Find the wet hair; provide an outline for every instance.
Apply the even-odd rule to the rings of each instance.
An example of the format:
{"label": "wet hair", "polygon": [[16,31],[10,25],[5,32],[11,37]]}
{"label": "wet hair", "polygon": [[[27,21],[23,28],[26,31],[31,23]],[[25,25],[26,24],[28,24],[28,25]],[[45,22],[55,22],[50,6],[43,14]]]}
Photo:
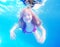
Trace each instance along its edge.
{"label": "wet hair", "polygon": [[37,27],[41,25],[41,22],[39,18],[34,14],[30,8],[25,8],[25,10],[24,8],[20,14],[20,17],[18,22],[20,27],[20,29],[21,27],[23,31],[24,31],[26,27],[26,23],[24,22],[23,18],[25,14],[26,12],[27,14],[26,10],[28,10],[28,12],[30,12],[32,16],[32,21],[31,22],[34,26],[38,26]]}
{"label": "wet hair", "polygon": [[35,6],[34,5],[42,2],[42,0],[21,0],[24,4],[25,5],[29,5],[31,8]]}

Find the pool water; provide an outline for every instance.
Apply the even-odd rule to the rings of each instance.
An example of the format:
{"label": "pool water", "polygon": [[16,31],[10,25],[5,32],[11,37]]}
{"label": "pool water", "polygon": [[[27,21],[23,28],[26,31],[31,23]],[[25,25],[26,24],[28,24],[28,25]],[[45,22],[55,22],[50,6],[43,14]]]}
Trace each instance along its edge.
{"label": "pool water", "polygon": [[46,38],[46,40],[44,44],[41,44],[37,43],[37,42],[32,33],[28,34],[25,34],[20,31],[21,30],[16,30],[16,33],[17,35],[15,40],[11,40],[10,37],[10,30],[14,24],[18,22],[18,16],[19,18],[18,14],[25,6],[24,5],[21,1],[20,3],[19,0],[6,0],[2,1],[2,0],[0,2],[0,47],[60,47],[60,1],[58,0],[47,0],[47,1],[44,6],[43,6],[40,8],[36,10],[33,10],[38,16],[42,21],[42,23],[45,29],[46,29],[46,35],[47,33]]}

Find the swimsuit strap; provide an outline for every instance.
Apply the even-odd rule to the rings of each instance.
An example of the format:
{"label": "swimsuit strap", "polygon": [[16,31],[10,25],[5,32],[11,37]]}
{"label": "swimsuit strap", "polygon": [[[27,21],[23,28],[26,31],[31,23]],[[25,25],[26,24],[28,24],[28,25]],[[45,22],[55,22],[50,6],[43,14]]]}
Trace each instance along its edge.
{"label": "swimsuit strap", "polygon": [[34,26],[33,32],[37,31],[36,30],[36,27]]}

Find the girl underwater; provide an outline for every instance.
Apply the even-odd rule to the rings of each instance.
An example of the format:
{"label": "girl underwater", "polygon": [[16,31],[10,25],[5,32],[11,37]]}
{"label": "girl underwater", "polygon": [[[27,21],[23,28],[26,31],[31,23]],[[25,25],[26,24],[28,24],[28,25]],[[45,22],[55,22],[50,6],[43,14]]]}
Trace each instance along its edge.
{"label": "girl underwater", "polygon": [[[18,23],[14,25],[10,31],[10,37],[13,39],[15,39],[16,35],[14,31],[18,28],[22,29],[23,33],[32,33],[35,37],[38,43],[44,43],[46,38],[46,31],[41,22],[41,21],[32,10],[32,8],[31,10],[28,6],[27,8],[24,8],[20,14],[20,17]],[[42,31],[40,33],[39,30],[36,28],[38,28]]]}

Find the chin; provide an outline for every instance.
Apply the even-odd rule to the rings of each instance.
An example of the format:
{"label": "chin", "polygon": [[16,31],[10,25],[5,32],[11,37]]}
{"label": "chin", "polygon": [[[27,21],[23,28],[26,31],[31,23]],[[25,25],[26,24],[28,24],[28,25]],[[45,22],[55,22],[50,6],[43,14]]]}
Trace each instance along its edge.
{"label": "chin", "polygon": [[31,23],[31,21],[27,21],[27,23]]}

